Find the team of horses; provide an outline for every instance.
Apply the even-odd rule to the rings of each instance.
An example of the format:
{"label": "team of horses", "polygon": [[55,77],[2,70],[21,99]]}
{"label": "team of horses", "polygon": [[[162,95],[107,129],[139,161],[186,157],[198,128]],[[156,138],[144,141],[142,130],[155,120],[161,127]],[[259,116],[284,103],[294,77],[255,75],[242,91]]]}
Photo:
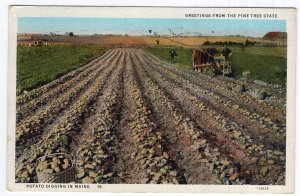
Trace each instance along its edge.
{"label": "team of horses", "polygon": [[215,56],[219,53],[218,52],[216,48],[205,48],[203,49],[194,49],[192,53],[193,66],[195,70],[195,71],[199,71],[202,72],[203,68],[210,66],[217,66],[218,62],[215,60]]}
{"label": "team of horses", "polygon": [[204,68],[208,67],[211,68],[215,68],[219,70],[224,69],[227,64],[228,67],[228,59],[231,55],[231,51],[226,47],[221,53],[221,59],[223,60],[220,60],[220,56],[218,56],[218,52],[216,48],[212,48],[194,49],[192,54],[193,64],[195,71],[199,71],[202,72]]}

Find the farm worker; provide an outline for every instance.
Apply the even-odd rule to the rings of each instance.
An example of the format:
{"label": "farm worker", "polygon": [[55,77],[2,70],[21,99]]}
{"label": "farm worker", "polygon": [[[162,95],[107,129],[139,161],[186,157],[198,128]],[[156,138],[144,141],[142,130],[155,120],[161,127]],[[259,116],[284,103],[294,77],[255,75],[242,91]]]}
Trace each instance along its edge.
{"label": "farm worker", "polygon": [[169,52],[169,54],[171,58],[171,63],[174,63],[174,60],[175,56],[178,56],[175,50],[173,49],[172,48]]}
{"label": "farm worker", "polygon": [[230,49],[226,47],[228,46],[226,44],[225,47],[222,51],[221,53],[223,57],[224,56],[226,61],[228,61],[228,60],[232,53]]}

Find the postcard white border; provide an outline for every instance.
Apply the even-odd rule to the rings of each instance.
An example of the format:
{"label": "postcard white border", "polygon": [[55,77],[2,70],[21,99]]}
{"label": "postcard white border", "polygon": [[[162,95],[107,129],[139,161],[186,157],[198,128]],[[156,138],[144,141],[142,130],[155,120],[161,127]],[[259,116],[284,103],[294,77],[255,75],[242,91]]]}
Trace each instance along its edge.
{"label": "postcard white border", "polygon": [[[290,193],[294,192],[295,166],[295,148],[296,110],[295,106],[296,96],[296,29],[296,10],[292,8],[186,8],[164,7],[83,7],[29,6],[11,6],[9,12],[9,48],[8,52],[9,56],[8,63],[8,113],[7,162],[7,189],[11,191],[78,191],[131,192],[180,192],[203,193]],[[230,13],[277,13],[279,16],[278,20],[286,20],[286,26],[288,38],[287,63],[288,67],[287,71],[288,75],[287,80],[288,85],[287,92],[287,130],[286,161],[286,185],[282,186],[272,185],[262,187],[268,187],[268,191],[260,191],[257,189],[258,185],[241,185],[237,186],[215,185],[137,185],[120,184],[122,185],[110,184],[104,184],[100,190],[96,185],[90,185],[91,189],[54,189],[50,188],[44,189],[39,188],[35,189],[30,189],[26,188],[26,184],[15,183],[15,169],[14,165],[15,149],[15,127],[16,79],[16,46],[17,18],[26,16],[37,17],[96,17],[117,18],[121,17],[126,18],[184,18],[184,14],[192,12],[209,13],[216,12],[225,14]]]}

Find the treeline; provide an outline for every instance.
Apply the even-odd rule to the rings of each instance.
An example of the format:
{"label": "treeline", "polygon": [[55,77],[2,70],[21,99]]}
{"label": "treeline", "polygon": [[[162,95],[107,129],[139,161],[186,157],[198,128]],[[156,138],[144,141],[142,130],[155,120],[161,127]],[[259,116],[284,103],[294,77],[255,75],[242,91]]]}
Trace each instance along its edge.
{"label": "treeline", "polygon": [[242,46],[253,46],[257,44],[257,42],[251,41],[248,40],[248,38],[245,42],[241,42],[225,41],[218,41],[214,42],[206,41],[202,44],[205,45],[220,45],[222,46],[227,45]]}

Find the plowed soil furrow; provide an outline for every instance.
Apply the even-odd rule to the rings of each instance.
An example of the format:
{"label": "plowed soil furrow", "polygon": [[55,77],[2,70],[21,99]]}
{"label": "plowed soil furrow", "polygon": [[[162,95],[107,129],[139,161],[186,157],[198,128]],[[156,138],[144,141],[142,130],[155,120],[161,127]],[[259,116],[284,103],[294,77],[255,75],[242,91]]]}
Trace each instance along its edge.
{"label": "plowed soil furrow", "polygon": [[[275,119],[280,117],[280,114],[284,120],[284,115],[280,113],[281,111],[285,114],[285,106],[281,103],[279,107],[275,106],[273,106],[270,104],[264,101],[262,101],[255,99],[244,93],[244,94],[237,93],[234,89],[236,85],[230,84],[226,83],[228,82],[223,82],[213,77],[208,76],[203,74],[199,74],[192,71],[184,71],[179,68],[176,68],[172,65],[166,62],[161,61],[156,57],[150,54],[145,56],[151,60],[149,61],[154,61],[159,64],[163,65],[163,67],[164,67],[184,78],[190,80],[191,82],[195,82],[199,85],[204,84],[202,88],[209,87],[213,90],[221,94],[227,93],[228,98],[232,98],[243,101],[240,103],[248,104],[252,104],[252,108],[251,106],[250,109],[254,109],[260,111],[259,108],[263,109],[261,113],[264,114],[269,111],[267,109],[274,110],[272,109],[277,110],[277,113],[279,116],[274,116]],[[239,82],[236,83],[239,84]],[[234,96],[231,95],[233,94]]]}
{"label": "plowed soil furrow", "polygon": [[[16,171],[16,177],[17,181],[24,182],[34,182],[37,180],[35,170],[31,169],[36,167],[37,158],[45,154],[58,153],[71,153],[73,148],[76,146],[73,139],[73,135],[77,133],[80,129],[85,120],[86,116],[84,115],[88,115],[89,108],[94,102],[101,94],[102,90],[111,76],[120,59],[120,57],[117,59],[113,59],[111,68],[111,71],[97,75],[92,85],[82,94],[69,112],[61,118],[59,120],[52,129],[47,132],[43,137],[43,139],[30,149],[26,157],[22,157],[17,160]],[[29,177],[24,179],[24,175]]]}
{"label": "plowed soil furrow", "polygon": [[17,136],[16,141],[17,147],[20,146],[24,147],[28,142],[32,143],[36,136],[40,136],[43,132],[44,126],[48,124],[52,124],[59,115],[56,115],[65,112],[79,96],[81,94],[90,86],[91,86],[93,82],[95,77],[98,74],[111,72],[112,68],[108,66],[104,68],[104,70],[100,69],[92,73],[87,77],[71,89],[58,99],[53,100],[46,105],[45,108],[33,116],[31,116],[27,119],[25,119],[23,123],[16,127],[16,133]]}
{"label": "plowed soil furrow", "polygon": [[140,178],[131,179],[137,183],[166,184],[175,184],[182,183],[183,180],[176,170],[176,166],[174,162],[165,150],[164,143],[161,132],[159,131],[153,118],[152,113],[147,104],[134,75],[133,66],[130,61],[126,66],[124,85],[125,85],[125,103],[127,106],[128,121],[124,128],[128,127],[130,136],[133,140],[134,144],[134,150],[130,157],[139,164],[133,167],[133,170],[136,170],[136,172]]}
{"label": "plowed soil furrow", "polygon": [[[70,112],[73,108],[72,108],[79,100],[80,102],[80,98],[82,94],[79,94],[76,98],[71,105],[72,107],[66,108],[65,110],[64,110],[56,117],[57,119],[48,125],[46,125],[46,127],[42,131],[46,133],[37,133],[36,132],[37,136],[41,136],[38,134],[43,134],[45,135],[53,129],[53,126],[56,126],[61,119],[65,117],[64,116]],[[113,69],[111,68],[109,69],[108,69],[104,72],[97,76],[98,77],[100,76],[105,77],[110,74]],[[119,59],[121,54],[119,54],[117,58],[113,59],[112,64],[113,65],[114,62]],[[35,138],[35,136],[31,136],[36,139],[32,140],[34,141],[38,141],[38,138]],[[31,146],[33,144],[34,142],[31,142]],[[89,86],[86,86],[87,90]],[[93,77],[95,77],[94,79],[96,78],[96,76]],[[112,67],[114,66],[110,66]],[[22,147],[24,147],[23,145]]]}
{"label": "plowed soil furrow", "polygon": [[15,181],[21,183],[38,183],[37,174],[41,164],[45,171],[55,173],[65,168],[53,159],[51,163],[38,164],[38,159],[45,155],[56,153],[67,153],[73,158],[75,173],[75,183],[146,184],[213,184],[236,185],[248,184],[265,185],[271,184],[278,185],[285,184],[286,134],[285,98],[283,94],[272,95],[277,101],[255,99],[247,92],[237,92],[235,88],[239,85],[246,85],[251,88],[261,88],[272,94],[276,94],[273,87],[221,78],[215,78],[179,69],[171,64],[164,62],[140,49],[132,48],[120,48],[111,50],[101,57],[82,67],[44,86],[18,97],[16,145]]}
{"label": "plowed soil furrow", "polygon": [[[200,100],[203,105],[208,108],[214,111],[218,115],[219,121],[223,121],[230,122],[231,126],[232,127],[228,126],[228,129],[240,129],[247,138],[249,137],[254,140],[264,144],[268,148],[278,148],[284,150],[285,136],[281,134],[275,130],[271,129],[267,129],[267,126],[265,124],[261,125],[258,121],[248,118],[244,114],[239,111],[239,105],[227,104],[223,102],[226,102],[225,98],[221,98],[213,96],[203,96],[203,94],[209,94],[209,91],[202,91],[198,86],[194,85],[178,76],[169,72],[154,65],[150,63],[145,62],[142,58],[139,59],[149,66],[150,66],[152,70],[160,73],[162,78],[166,79],[168,82],[172,82],[176,86],[183,89],[192,97],[196,97],[198,100],[198,105]],[[270,143],[265,143],[266,140]]]}
{"label": "plowed soil furrow", "polygon": [[[75,104],[79,101],[81,96],[88,90],[93,83],[96,78],[100,77],[105,77],[109,76],[112,72],[115,65],[114,66],[115,61],[119,60],[121,53],[119,53],[118,57],[117,57],[111,61],[112,66],[108,66],[101,72],[95,72],[89,76],[88,82],[81,82],[80,86],[76,85],[72,92],[77,93],[69,97],[72,98],[66,97],[69,101],[63,100],[66,105],[63,105],[62,100],[54,100],[52,104],[51,102],[46,110],[41,112],[43,116],[39,117],[33,116],[31,122],[35,123],[35,119],[39,120],[41,117],[47,119],[42,124],[38,126],[30,132],[26,132],[21,141],[16,143],[16,153],[17,157],[22,154],[24,154],[24,149],[31,147],[31,145],[37,142],[45,132],[46,134],[50,129],[50,132],[57,123],[62,118],[69,113],[69,110],[72,110]],[[56,110],[57,114],[49,119],[49,114],[54,114]],[[23,129],[24,124],[19,127]],[[57,104],[56,107],[53,103]],[[49,113],[46,113],[47,110]],[[17,129],[18,132],[18,126]]]}
{"label": "plowed soil furrow", "polygon": [[[278,93],[274,90],[270,91],[266,88],[262,86],[249,83],[239,82],[238,81],[238,80],[231,79],[230,81],[234,81],[235,82],[228,83],[224,76],[224,78],[223,79],[219,78],[212,78],[212,81],[215,81],[220,87],[223,83],[228,85],[227,89],[231,90],[236,95],[240,97],[251,104],[255,104],[262,108],[261,110],[266,112],[260,114],[264,115],[262,114],[270,116],[274,119],[276,120],[280,120],[284,121],[285,117],[286,109],[284,102],[285,104],[285,98],[277,97]],[[251,96],[250,90],[252,90],[265,91],[268,96],[272,96],[272,98],[269,98],[262,101],[263,100],[258,100],[258,99]],[[245,85],[246,90],[247,91],[242,94],[238,93],[233,89],[237,86],[242,86],[240,85]],[[204,75],[205,78],[208,77]]]}
{"label": "plowed soil furrow", "polygon": [[[251,161],[256,161],[253,156],[248,154],[249,150],[247,151],[243,149],[246,147],[243,147],[239,139],[241,132],[238,132],[238,136],[236,139],[235,136],[231,139],[222,125],[222,122],[218,122],[214,117],[215,113],[211,113],[204,110],[200,110],[195,107],[197,100],[192,96],[188,96],[188,92],[187,92],[172,84],[157,72],[155,75],[155,79],[152,74],[154,70],[146,66],[148,65],[143,65],[143,66],[147,73],[152,73],[150,77],[157,82],[164,89],[171,95],[173,100],[179,103],[182,108],[190,114],[196,121],[200,127],[201,127],[210,134],[214,134],[220,142],[227,146],[229,153],[235,155],[235,160],[241,163],[244,163],[244,167],[247,163],[248,166],[245,168],[251,169],[252,173],[259,173],[257,166],[253,168],[251,165]],[[270,158],[275,159],[281,162],[278,155]],[[265,155],[267,152],[266,150],[261,150]],[[255,152],[256,156],[263,157],[263,155],[260,156],[259,154]],[[280,162],[277,168],[278,168],[282,165]],[[231,147],[235,146],[235,148]]]}
{"label": "plowed soil furrow", "polygon": [[[269,95],[273,96],[275,98],[272,101],[268,99],[265,102],[268,104],[280,107],[282,107],[282,103],[285,102],[285,94],[280,92],[278,92],[270,87],[269,86],[257,84],[253,82],[248,81],[248,82],[243,81],[239,80],[236,80],[232,78],[224,77],[221,76],[213,77],[214,78],[201,74],[201,77],[205,80],[209,79],[210,80],[221,85],[224,84],[224,86],[227,86],[227,88],[232,88],[236,86],[237,85],[244,85],[249,89],[259,89],[264,91]],[[190,72],[191,74],[195,74],[196,73]],[[249,97],[250,99],[252,98],[250,97]]]}
{"label": "plowed soil furrow", "polygon": [[[213,89],[201,86],[197,85],[190,81],[190,78],[186,79],[183,78],[172,71],[161,66],[153,66],[165,73],[174,80],[178,81],[182,86],[190,91],[195,92],[209,100],[214,104],[216,102],[222,103],[223,106],[230,107],[236,116],[242,116],[253,122],[247,126],[254,124],[259,127],[261,123],[260,132],[267,132],[267,128],[273,133],[280,135],[280,138],[285,135],[285,121],[281,122],[279,128],[278,125],[280,123],[276,123],[269,118],[263,115],[253,112],[252,107],[248,107],[244,105],[237,102],[232,101],[232,94],[229,98],[223,95],[218,93],[214,93]],[[147,59],[150,58],[140,51],[138,52]],[[160,65],[150,60],[147,62],[152,62],[156,65]],[[251,126],[250,129],[254,129]]]}
{"label": "plowed soil furrow", "polygon": [[128,68],[129,60],[129,54],[127,50],[127,55],[124,62],[124,72],[122,80],[122,91],[119,93],[122,97],[122,107],[120,113],[120,120],[119,125],[117,130],[116,128],[117,143],[116,141],[117,156],[116,161],[113,167],[114,170],[117,175],[112,179],[113,183],[122,183],[131,184],[142,183],[146,183],[147,177],[140,166],[140,164],[134,160],[130,155],[135,154],[136,150],[135,145],[135,141],[133,140],[131,131],[128,125],[129,116],[132,115],[130,107],[128,93],[126,93],[125,83],[125,79]]}
{"label": "plowed soil furrow", "polygon": [[117,135],[119,133],[120,111],[122,103],[122,79],[124,71],[124,59],[127,53],[125,52],[116,70],[103,89],[102,95],[97,99],[90,108],[89,112],[89,116],[80,130],[78,134],[74,135],[73,139],[77,145],[73,150],[75,159],[76,179],[75,181],[79,183],[111,183],[116,178],[121,178],[123,173],[118,173],[113,166],[118,158],[124,155],[118,153],[118,143],[119,143]]}
{"label": "plowed soil furrow", "polygon": [[231,78],[223,77],[217,77],[214,79],[219,80],[221,81],[219,82],[225,82],[234,85],[245,85],[252,89],[262,89],[266,91],[267,93],[268,94],[274,96],[274,102],[280,105],[277,106],[281,107],[279,106],[283,104],[279,104],[282,103],[284,103],[286,99],[286,96],[285,91],[282,91],[282,88],[274,88],[275,85],[273,85],[272,84],[273,88],[270,87],[272,85],[267,86],[266,85],[256,84],[252,82],[247,82],[239,80],[235,80]]}
{"label": "plowed soil furrow", "polygon": [[92,65],[106,58],[111,55],[113,50],[109,50],[111,51],[108,51],[103,55],[97,58],[86,65],[82,67],[72,71],[65,75],[49,83],[38,88],[34,89],[29,92],[25,93],[22,94],[17,97],[17,101],[16,105],[18,109],[20,107],[27,103],[33,99],[38,97],[42,95],[44,93],[48,92],[52,89],[59,86],[59,85],[64,83],[76,76],[79,73],[86,70],[87,69]]}
{"label": "plowed soil furrow", "polygon": [[154,60],[159,64],[164,67],[184,78],[190,81],[199,85],[204,89],[209,90],[213,93],[220,95],[226,96],[231,101],[240,105],[244,105],[249,111],[256,112],[264,116],[269,116],[276,120],[285,121],[285,107],[278,108],[267,103],[262,101],[259,101],[245,94],[241,94],[237,93],[233,90],[234,86],[232,85],[226,86],[229,85],[225,82],[222,82],[211,77],[200,74],[194,73],[190,73],[186,72],[167,63],[161,61],[149,53],[148,58],[150,62]]}
{"label": "plowed soil furrow", "polygon": [[197,101],[193,99],[197,98],[198,105],[200,100],[201,105],[205,105],[206,109],[211,109],[218,121],[222,121],[224,125],[227,129],[239,129],[243,131],[242,135],[245,135],[262,143],[263,142],[264,144],[267,138],[269,141],[269,147],[266,143],[267,148],[274,148],[273,144],[276,143],[277,146],[282,149],[284,148],[283,141],[284,143],[284,138],[280,138],[275,136],[267,133],[269,132],[262,127],[258,123],[254,124],[246,118],[245,118],[240,114],[236,114],[237,112],[231,108],[225,107],[220,100],[214,100],[213,97],[209,98],[204,96],[202,96],[201,92],[199,93],[196,91],[200,88],[197,86],[193,86],[189,87],[190,84],[180,80],[177,80],[171,77],[165,72],[162,70],[158,71],[157,66],[153,66],[150,64],[143,61],[148,66],[150,66],[153,71],[155,70],[161,74],[160,77],[166,79],[166,82],[170,82],[177,87],[183,89],[183,94],[187,94],[191,97],[191,101]]}
{"label": "plowed soil furrow", "polygon": [[[218,148],[214,144],[212,145],[208,142],[207,138],[200,127],[195,124],[193,120],[190,120],[190,116],[182,110],[180,106],[173,101],[171,97],[152,80],[148,76],[145,71],[140,68],[140,63],[135,56],[134,60],[136,67],[141,75],[140,78],[147,87],[147,95],[151,96],[151,90],[154,94],[153,95],[152,103],[158,103],[159,107],[155,107],[155,111],[165,117],[158,118],[158,122],[161,122],[161,126],[170,126],[174,128],[163,132],[169,136],[177,132],[178,139],[182,143],[177,145],[174,150],[178,149],[179,146],[182,146],[182,150],[181,156],[176,158],[176,162],[180,163],[180,159],[184,160],[188,159],[191,162],[180,165],[184,168],[194,165],[193,169],[189,167],[189,171],[185,171],[185,176],[187,176],[187,182],[194,183],[201,181],[201,183],[212,183],[235,184],[244,183],[246,179],[239,179],[237,173],[240,172],[238,168],[233,165],[231,161],[231,157],[226,153],[220,153]],[[207,175],[210,170],[210,177],[203,179]],[[193,153],[192,157],[188,153]],[[170,115],[167,114],[169,110]]]}
{"label": "plowed soil furrow", "polygon": [[63,94],[67,93],[67,91],[71,89],[77,84],[89,76],[89,74],[93,72],[97,72],[104,69],[107,63],[107,59],[112,58],[116,55],[117,51],[116,50],[112,53],[108,53],[110,54],[105,57],[94,62],[87,68],[74,77],[67,81],[65,81],[57,86],[38,97],[34,99],[32,99],[29,103],[25,104],[18,108],[17,109],[17,119],[16,117],[17,124],[25,118],[31,115],[33,115],[39,110],[43,110],[45,105],[51,100],[60,99],[58,98],[65,95]]}
{"label": "plowed soil furrow", "polygon": [[162,100],[163,96],[159,89],[156,89],[154,85],[147,80],[147,76],[144,75],[143,72],[138,72],[137,66],[135,62],[135,68],[137,72],[138,79],[142,85],[143,89],[143,94],[148,97],[148,98],[151,103],[157,124],[158,124],[158,128],[162,130],[162,137],[164,137],[166,141],[166,149],[168,154],[176,160],[178,172],[185,177],[186,184],[208,184],[212,183],[212,176],[210,171],[209,173],[209,168],[203,160],[201,154],[195,149],[191,147],[192,143],[191,138],[181,133],[182,129],[178,125],[178,124],[174,118],[172,118],[172,110],[169,109],[167,105],[168,103]]}

